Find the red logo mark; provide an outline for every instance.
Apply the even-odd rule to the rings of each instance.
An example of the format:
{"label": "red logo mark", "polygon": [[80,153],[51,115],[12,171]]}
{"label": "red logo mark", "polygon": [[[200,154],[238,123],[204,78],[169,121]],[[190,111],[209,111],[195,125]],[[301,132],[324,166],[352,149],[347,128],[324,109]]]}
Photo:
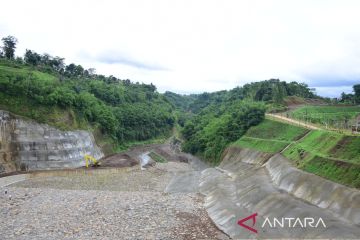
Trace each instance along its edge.
{"label": "red logo mark", "polygon": [[[253,228],[252,228],[255,224],[256,223],[256,219],[257,213],[255,213],[245,218],[238,221],[238,225],[239,225],[255,233],[257,233],[257,230]],[[252,219],[253,221],[252,227],[251,227],[247,225],[243,223],[247,221],[249,221],[247,220]]]}

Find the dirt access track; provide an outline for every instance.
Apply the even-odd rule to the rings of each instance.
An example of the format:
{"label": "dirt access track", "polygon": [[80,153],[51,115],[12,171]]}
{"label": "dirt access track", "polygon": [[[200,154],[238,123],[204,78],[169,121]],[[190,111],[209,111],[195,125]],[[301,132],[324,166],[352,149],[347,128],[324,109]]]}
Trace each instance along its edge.
{"label": "dirt access track", "polygon": [[[229,239],[212,222],[203,206],[203,196],[198,193],[198,181],[191,184],[185,182],[182,188],[167,187],[177,173],[200,173],[206,166],[191,155],[177,153],[168,145],[149,145],[131,149],[126,152],[110,156],[101,160],[101,167],[94,169],[80,169],[53,171],[42,171],[25,174],[10,176],[15,183],[6,186],[0,187],[0,233],[1,239]],[[157,164],[142,171],[138,164],[140,155],[152,151],[162,155],[169,162]],[[189,178],[191,182],[195,178]]]}

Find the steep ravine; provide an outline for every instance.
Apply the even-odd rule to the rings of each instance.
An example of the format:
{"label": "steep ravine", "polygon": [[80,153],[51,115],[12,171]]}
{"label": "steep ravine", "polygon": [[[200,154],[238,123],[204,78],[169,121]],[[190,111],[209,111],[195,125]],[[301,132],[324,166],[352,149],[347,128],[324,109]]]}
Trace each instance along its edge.
{"label": "steep ravine", "polygon": [[70,168],[79,167],[84,165],[84,154],[89,154],[98,159],[104,155],[96,144],[93,135],[86,131],[61,131],[50,126],[23,119],[5,111],[0,110],[0,173],[24,170],[49,169],[60,168]]}
{"label": "steep ravine", "polygon": [[[234,239],[242,238],[348,238],[357,239],[360,235],[360,191],[332,182],[315,175],[304,172],[291,166],[288,160],[279,154],[273,156],[253,150],[230,147],[224,154],[223,160],[218,168],[209,168],[203,171],[200,180],[200,192],[205,195],[205,206],[209,215],[217,226]],[[308,217],[316,219],[322,218],[326,226],[310,227],[302,228],[298,223],[296,227],[286,226],[282,228],[267,225],[261,227],[266,218],[272,219],[293,218],[303,219]],[[239,226],[238,221],[257,212],[257,223],[253,226],[258,230],[257,234]],[[252,226],[251,218],[246,224]]]}

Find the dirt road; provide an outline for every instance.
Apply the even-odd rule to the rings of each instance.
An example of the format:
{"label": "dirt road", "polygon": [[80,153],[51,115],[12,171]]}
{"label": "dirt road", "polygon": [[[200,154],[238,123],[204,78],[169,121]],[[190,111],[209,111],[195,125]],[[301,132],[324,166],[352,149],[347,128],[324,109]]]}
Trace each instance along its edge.
{"label": "dirt road", "polygon": [[290,123],[307,128],[312,130],[316,130],[320,129],[319,127],[306,123],[300,121],[285,117],[280,115],[267,113],[266,116],[270,117],[283,121]]}

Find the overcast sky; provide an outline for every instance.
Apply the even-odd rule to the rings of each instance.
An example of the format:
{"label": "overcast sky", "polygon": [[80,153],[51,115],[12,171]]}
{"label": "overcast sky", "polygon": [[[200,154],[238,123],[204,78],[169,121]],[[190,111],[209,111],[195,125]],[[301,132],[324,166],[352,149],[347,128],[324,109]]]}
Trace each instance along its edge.
{"label": "overcast sky", "polygon": [[155,84],[160,92],[168,90],[180,93],[195,93],[228,89],[253,81],[277,78],[287,81],[300,81],[317,88],[319,94],[325,96],[338,96],[342,91],[352,92],[351,86],[360,81],[360,1],[354,0],[297,0],[233,0],[181,0],[177,1],[167,0],[160,1],[156,0],[97,0],[48,1],[30,0],[13,0],[1,2],[0,27],[0,37],[15,35],[19,41],[16,55],[23,55],[26,48],[42,53],[64,57],[67,64],[74,62],[82,65],[86,68],[95,67],[98,74],[113,75],[123,79]]}

